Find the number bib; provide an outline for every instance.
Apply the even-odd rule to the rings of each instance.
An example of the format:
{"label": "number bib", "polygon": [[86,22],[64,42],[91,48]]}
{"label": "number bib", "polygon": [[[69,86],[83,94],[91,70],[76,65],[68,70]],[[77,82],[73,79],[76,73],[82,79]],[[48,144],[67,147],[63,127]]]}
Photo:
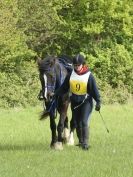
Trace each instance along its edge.
{"label": "number bib", "polygon": [[73,71],[70,77],[70,91],[75,94],[78,95],[83,95],[87,94],[87,86],[89,77],[91,72],[90,71],[85,74],[81,75],[76,74],[76,73],[73,69]]}

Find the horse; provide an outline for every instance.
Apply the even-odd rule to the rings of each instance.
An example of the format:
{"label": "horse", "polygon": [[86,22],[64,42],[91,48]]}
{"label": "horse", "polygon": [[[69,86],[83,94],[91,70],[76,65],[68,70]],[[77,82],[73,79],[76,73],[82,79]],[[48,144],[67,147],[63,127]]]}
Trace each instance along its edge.
{"label": "horse", "polygon": [[[73,145],[74,144],[73,133],[70,134],[69,130],[68,129],[68,121],[67,112],[70,101],[69,100],[69,93],[64,94],[63,96],[59,96],[53,99],[53,94],[57,88],[58,89],[61,86],[68,73],[72,70],[72,64],[71,60],[66,57],[61,57],[49,56],[43,59],[40,59],[37,60],[39,72],[39,76],[42,88],[39,94],[39,98],[44,100],[46,109],[44,109],[40,119],[42,119],[46,116],[49,115],[50,119],[51,139],[50,147],[56,149],[62,150],[63,148],[63,144],[64,140],[65,142],[67,141],[69,145]],[[58,111],[59,115],[59,120],[57,125],[56,126],[56,121],[55,119]],[[64,132],[64,136],[63,138],[63,134]]]}

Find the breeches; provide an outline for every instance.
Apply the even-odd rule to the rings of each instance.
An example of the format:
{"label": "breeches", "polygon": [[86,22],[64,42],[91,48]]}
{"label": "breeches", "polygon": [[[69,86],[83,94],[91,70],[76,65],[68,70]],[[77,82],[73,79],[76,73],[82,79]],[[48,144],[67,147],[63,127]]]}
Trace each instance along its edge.
{"label": "breeches", "polygon": [[90,119],[90,117],[93,107],[93,102],[87,99],[82,105],[75,109],[74,108],[80,104],[78,103],[79,104],[73,103],[71,103],[72,117],[71,123],[70,124],[72,130],[74,128],[72,127],[77,128],[83,128],[88,127]]}

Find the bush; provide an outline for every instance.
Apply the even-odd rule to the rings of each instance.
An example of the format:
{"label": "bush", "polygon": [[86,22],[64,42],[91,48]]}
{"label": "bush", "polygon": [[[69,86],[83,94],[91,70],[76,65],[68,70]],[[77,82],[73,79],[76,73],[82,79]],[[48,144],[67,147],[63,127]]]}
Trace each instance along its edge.
{"label": "bush", "polygon": [[[0,91],[1,89],[0,96],[0,107],[13,107],[30,105],[36,105],[38,101],[37,99],[37,95],[39,91],[40,87],[40,85],[36,64],[32,62],[23,62],[23,65],[21,66],[17,66],[17,68],[16,72],[12,72],[8,73],[4,72],[0,73]],[[19,73],[18,71],[19,69]]]}
{"label": "bush", "polygon": [[102,82],[101,80],[97,78],[97,80],[96,78],[99,89],[102,101],[102,104],[112,104],[116,103],[125,104],[133,101],[132,95],[131,92],[129,92],[126,86],[122,84],[120,85],[116,88],[115,89],[111,87],[112,86],[106,83],[107,82]]}

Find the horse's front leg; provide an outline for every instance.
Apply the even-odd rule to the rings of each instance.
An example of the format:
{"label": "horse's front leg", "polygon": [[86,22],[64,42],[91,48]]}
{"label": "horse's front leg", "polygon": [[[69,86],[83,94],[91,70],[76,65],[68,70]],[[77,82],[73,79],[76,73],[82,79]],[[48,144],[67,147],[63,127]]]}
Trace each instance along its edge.
{"label": "horse's front leg", "polygon": [[57,129],[58,133],[58,139],[57,137],[58,140],[55,144],[54,142],[54,146],[53,146],[55,150],[63,150],[63,142],[62,144],[63,140],[62,135],[64,125],[64,121],[63,118],[65,117],[61,117],[64,115],[61,115],[59,121]]}
{"label": "horse's front leg", "polygon": [[50,117],[50,123],[51,135],[52,137],[50,147],[54,147],[54,146],[57,141],[56,128],[57,128],[56,125],[55,119],[51,114]]}
{"label": "horse's front leg", "polygon": [[67,114],[64,122],[64,128],[63,137],[64,143],[68,143],[70,134],[68,123],[68,119]]}
{"label": "horse's front leg", "polygon": [[58,125],[57,129],[58,133],[58,142],[63,142],[63,133],[64,127],[65,115],[66,117],[65,113],[60,113],[60,116]]}
{"label": "horse's front leg", "polygon": [[72,114],[72,118],[70,122],[70,133],[67,143],[69,145],[74,145],[74,131],[76,127],[76,122],[73,115]]}

